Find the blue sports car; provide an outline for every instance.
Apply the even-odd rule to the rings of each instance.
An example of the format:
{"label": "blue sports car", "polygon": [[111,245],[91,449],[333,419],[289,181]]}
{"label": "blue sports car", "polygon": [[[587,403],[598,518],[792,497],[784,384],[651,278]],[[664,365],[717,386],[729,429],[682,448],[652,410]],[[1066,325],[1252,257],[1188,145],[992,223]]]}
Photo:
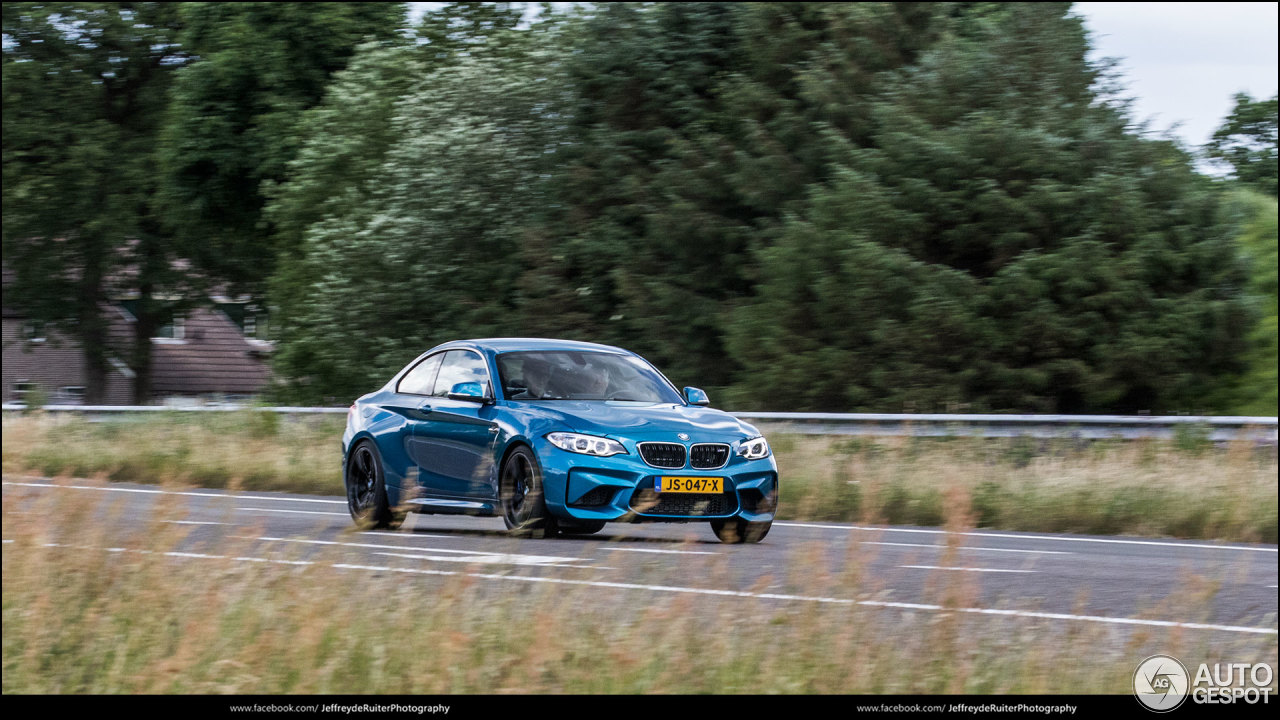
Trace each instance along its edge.
{"label": "blue sports car", "polygon": [[358,526],[396,528],[408,512],[501,516],[512,534],[537,537],[598,532],[609,521],[708,522],[722,542],[759,542],[769,531],[778,502],[778,472],[768,444],[755,427],[710,407],[705,392],[688,386],[679,392],[659,371],[634,353],[607,345],[547,339],[491,339],[448,342],[421,355],[376,391],[359,398],[350,409],[343,439],[343,472],[350,512]]}

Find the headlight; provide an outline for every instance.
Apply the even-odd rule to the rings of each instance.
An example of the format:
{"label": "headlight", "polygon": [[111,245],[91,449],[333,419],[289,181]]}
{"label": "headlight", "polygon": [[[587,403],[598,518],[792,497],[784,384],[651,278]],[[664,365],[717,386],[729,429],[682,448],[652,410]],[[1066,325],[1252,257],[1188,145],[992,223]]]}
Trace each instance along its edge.
{"label": "headlight", "polygon": [[760,459],[768,457],[770,450],[766,441],[763,437],[751,438],[740,443],[737,449],[737,454],[745,459],[752,460]]}
{"label": "headlight", "polygon": [[553,432],[545,436],[555,446],[566,451],[603,457],[628,453],[619,442],[606,438],[596,436],[565,432]]}

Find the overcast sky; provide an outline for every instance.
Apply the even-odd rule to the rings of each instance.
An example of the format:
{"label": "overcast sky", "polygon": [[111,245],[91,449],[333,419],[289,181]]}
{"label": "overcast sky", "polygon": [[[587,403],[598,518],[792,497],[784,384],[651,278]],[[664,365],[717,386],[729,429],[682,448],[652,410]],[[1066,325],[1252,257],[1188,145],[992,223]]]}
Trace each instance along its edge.
{"label": "overcast sky", "polygon": [[[1277,3],[1156,3],[1092,2],[1074,4],[1072,11],[1084,17],[1095,50],[1094,59],[1109,57],[1121,59],[1120,69],[1130,97],[1136,99],[1133,108],[1137,121],[1150,120],[1151,129],[1159,134],[1178,126],[1174,133],[1190,146],[1204,145],[1231,109],[1233,93],[1247,91],[1256,99],[1268,99],[1277,94]],[[442,3],[411,3],[416,14]]]}
{"label": "overcast sky", "polygon": [[1072,11],[1084,17],[1097,57],[1121,58],[1120,69],[1130,96],[1135,99],[1134,110],[1138,120],[1151,120],[1151,129],[1162,132],[1181,122],[1176,134],[1191,146],[1203,145],[1233,107],[1232,94],[1243,90],[1257,99],[1268,99],[1277,94],[1277,3],[1088,3],[1075,3]]}

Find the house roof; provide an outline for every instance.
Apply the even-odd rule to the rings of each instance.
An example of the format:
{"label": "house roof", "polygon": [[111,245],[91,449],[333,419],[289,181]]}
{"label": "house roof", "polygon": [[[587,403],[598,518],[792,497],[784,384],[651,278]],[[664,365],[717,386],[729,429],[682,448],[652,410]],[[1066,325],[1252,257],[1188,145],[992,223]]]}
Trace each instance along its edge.
{"label": "house roof", "polygon": [[[155,396],[214,393],[253,394],[261,391],[269,380],[270,371],[263,357],[272,349],[271,343],[245,337],[238,326],[221,311],[208,307],[196,307],[185,314],[183,339],[174,341],[152,340],[151,394]],[[129,358],[134,340],[134,319],[120,304],[112,303],[101,306],[108,322],[107,342],[121,358]],[[5,318],[26,318],[26,314],[5,304],[3,312]],[[14,280],[14,272],[5,264],[3,268],[3,284],[6,289]]]}
{"label": "house roof", "polygon": [[215,393],[250,394],[260,392],[270,379],[269,367],[259,356],[263,351],[262,343],[253,343],[244,337],[237,326],[221,312],[206,308],[197,308],[186,314],[183,341],[152,341],[152,393],[156,395]]}

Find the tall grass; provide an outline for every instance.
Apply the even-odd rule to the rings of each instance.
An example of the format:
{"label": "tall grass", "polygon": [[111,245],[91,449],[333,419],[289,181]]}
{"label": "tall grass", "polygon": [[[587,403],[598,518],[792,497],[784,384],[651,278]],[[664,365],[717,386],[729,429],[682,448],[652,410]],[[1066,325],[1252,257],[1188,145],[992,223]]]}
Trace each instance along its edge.
{"label": "tall grass", "polygon": [[[1166,441],[1097,441],[955,438],[841,438],[789,435],[768,432],[781,473],[780,519],[923,525],[941,525],[948,487],[965,496],[976,527],[1010,530],[1158,536],[1274,543],[1279,535],[1276,449],[1242,442],[1219,447],[1191,435]],[[6,416],[3,425],[3,467],[6,474],[64,475],[149,483],[175,481],[210,487],[341,495],[340,445],[343,417],[324,416],[287,419],[265,412],[193,415],[174,412],[163,416],[95,423],[65,416]]]}
{"label": "tall grass", "polygon": [[[194,543],[187,526],[155,522],[138,528],[94,520],[112,513],[98,494],[18,490],[5,491],[3,510],[3,685],[5,693],[425,693],[1129,693],[1132,671],[1141,659],[1159,651],[1193,662],[1276,662],[1276,636],[1230,636],[1194,630],[1139,628],[957,613],[908,611],[828,603],[664,594],[588,586],[494,581],[451,563],[439,576],[333,567],[345,559],[337,548],[306,556],[311,565],[236,560],[237,556],[298,560],[298,555],[270,554],[247,540],[216,536]],[[876,598],[882,587],[867,571],[865,548],[837,567],[815,561],[821,548],[806,545],[788,560],[788,575],[771,579],[806,597]],[[922,601],[967,608],[977,592],[973,574],[952,572],[934,577]],[[609,561],[628,582],[658,581],[654,568],[639,558],[616,557]],[[963,529],[967,515],[960,493],[949,493],[944,509],[948,526]],[[1211,592],[1169,600],[1187,618],[1209,605]],[[708,587],[728,587],[729,570],[713,561],[698,581]],[[177,498],[159,498],[173,504],[153,516],[180,518]],[[218,557],[175,557],[163,553],[179,549]],[[572,578],[588,570],[558,569],[555,577]],[[437,565],[405,563],[404,568],[441,568]]]}
{"label": "tall grass", "polygon": [[274,413],[263,411],[194,414],[176,411],[102,422],[55,415],[5,416],[3,424],[3,465],[5,473],[33,472],[45,475],[95,476],[125,482],[154,483],[176,481],[211,488],[235,487],[250,490],[274,490],[326,494],[342,494],[340,441],[345,419],[340,416],[305,416],[287,420]]}
{"label": "tall grass", "polygon": [[954,438],[916,438],[836,439],[814,436],[782,436],[773,442],[782,480],[781,509],[796,518],[935,526],[942,524],[947,489],[967,496],[975,527],[1020,531],[1122,534],[1276,543],[1277,539],[1277,467],[1275,447],[1257,446],[1247,441],[1218,446],[1184,440],[1097,441]]}

